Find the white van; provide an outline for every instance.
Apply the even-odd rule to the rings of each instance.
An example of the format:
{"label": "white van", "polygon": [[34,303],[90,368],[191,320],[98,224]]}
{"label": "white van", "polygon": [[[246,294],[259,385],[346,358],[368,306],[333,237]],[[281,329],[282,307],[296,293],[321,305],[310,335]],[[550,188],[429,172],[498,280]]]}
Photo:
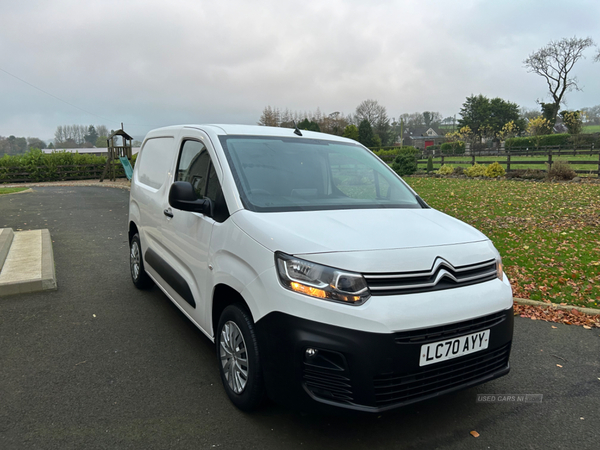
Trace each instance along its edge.
{"label": "white van", "polygon": [[234,125],[190,125],[155,129],[145,137],[133,174],[130,197],[129,230],[131,273],[135,286],[145,288],[155,283],[215,345],[223,385],[231,401],[242,410],[254,410],[265,396],[303,410],[343,408],[369,412],[379,412],[486,382],[508,373],[513,329],[512,290],[502,270],[501,258],[489,239],[472,227],[429,207],[393,170],[357,142],[336,136],[292,129]]}

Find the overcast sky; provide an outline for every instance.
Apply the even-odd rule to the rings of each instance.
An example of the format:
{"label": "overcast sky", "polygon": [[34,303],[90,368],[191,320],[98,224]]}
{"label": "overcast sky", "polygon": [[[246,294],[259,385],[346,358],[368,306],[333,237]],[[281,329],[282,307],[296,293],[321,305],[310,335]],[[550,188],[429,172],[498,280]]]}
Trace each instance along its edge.
{"label": "overcast sky", "polygon": [[[152,128],[180,123],[257,123],[265,105],[292,110],[352,113],[361,101],[373,98],[386,107],[391,117],[423,110],[439,111],[444,117],[457,114],[466,97],[472,94],[503,98],[529,108],[537,108],[536,100],[548,100],[545,80],[522,67],[524,58],[550,41],[566,37],[591,37],[600,43],[600,0],[555,0],[404,0],[305,0],[301,1],[271,0],[118,0],[0,0],[2,23],[0,27],[0,68],[80,109],[61,102],[0,70],[0,136],[10,135],[52,138],[58,124],[106,124],[110,130],[124,122],[126,132],[141,137]],[[593,63],[594,50],[588,49],[574,70],[584,91],[567,94],[567,107],[573,109],[600,104],[600,63]]]}

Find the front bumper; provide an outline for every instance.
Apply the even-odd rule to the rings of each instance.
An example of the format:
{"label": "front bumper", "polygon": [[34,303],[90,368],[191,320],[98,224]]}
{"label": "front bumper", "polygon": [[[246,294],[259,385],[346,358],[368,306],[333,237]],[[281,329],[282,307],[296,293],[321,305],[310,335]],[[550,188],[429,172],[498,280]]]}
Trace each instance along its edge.
{"label": "front bumper", "polygon": [[[513,307],[490,315],[453,324],[419,330],[386,334],[360,331],[320,323],[277,312],[271,313],[259,320],[256,325],[267,392],[274,401],[304,410],[331,412],[333,407],[376,413],[480,384],[509,373],[509,358],[513,333]],[[481,331],[490,328],[490,342],[486,350],[423,367],[419,366],[420,349],[423,344],[440,341]],[[315,356],[307,356],[307,348],[318,350]]]}

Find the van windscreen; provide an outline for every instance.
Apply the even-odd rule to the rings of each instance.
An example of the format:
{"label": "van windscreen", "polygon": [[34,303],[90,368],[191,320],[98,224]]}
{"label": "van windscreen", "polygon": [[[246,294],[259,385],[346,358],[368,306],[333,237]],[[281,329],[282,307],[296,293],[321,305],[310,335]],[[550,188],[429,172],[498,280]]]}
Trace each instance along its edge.
{"label": "van windscreen", "polygon": [[370,151],[358,145],[333,141],[299,138],[225,135],[219,137],[245,208],[256,212],[272,212],[310,210],[386,208],[421,208],[415,196],[387,165],[378,160]]}

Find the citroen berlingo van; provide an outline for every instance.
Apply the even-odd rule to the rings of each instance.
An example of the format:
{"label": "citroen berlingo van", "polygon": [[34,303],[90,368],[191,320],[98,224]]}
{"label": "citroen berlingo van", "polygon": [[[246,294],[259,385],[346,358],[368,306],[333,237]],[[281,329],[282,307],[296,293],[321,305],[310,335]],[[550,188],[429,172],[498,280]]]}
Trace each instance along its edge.
{"label": "citroen berlingo van", "polygon": [[255,409],[265,397],[305,410],[334,410],[341,408],[369,412],[380,412],[476,385],[507,374],[513,331],[512,292],[496,249],[488,238],[474,228],[428,206],[392,169],[359,143],[337,136],[294,129],[233,125],[189,125],[155,129],[145,137],[132,177],[129,210],[130,267],[134,285],[141,289],[155,284],[214,344],[224,390],[235,406],[245,411]]}

